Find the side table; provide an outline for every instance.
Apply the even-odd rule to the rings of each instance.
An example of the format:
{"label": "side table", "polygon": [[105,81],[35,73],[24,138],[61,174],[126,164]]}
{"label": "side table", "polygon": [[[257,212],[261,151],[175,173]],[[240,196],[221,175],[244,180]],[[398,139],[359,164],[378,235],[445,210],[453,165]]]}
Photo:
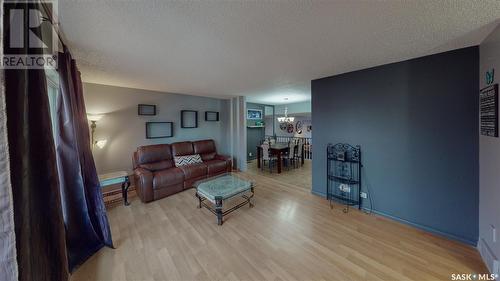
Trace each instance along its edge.
{"label": "side table", "polygon": [[128,173],[125,171],[119,171],[115,172],[99,175],[99,180],[101,187],[101,188],[107,186],[121,183],[121,187],[123,202],[124,200],[124,205],[127,206],[131,203],[128,202],[128,193],[127,193],[130,186],[130,182],[129,180]]}

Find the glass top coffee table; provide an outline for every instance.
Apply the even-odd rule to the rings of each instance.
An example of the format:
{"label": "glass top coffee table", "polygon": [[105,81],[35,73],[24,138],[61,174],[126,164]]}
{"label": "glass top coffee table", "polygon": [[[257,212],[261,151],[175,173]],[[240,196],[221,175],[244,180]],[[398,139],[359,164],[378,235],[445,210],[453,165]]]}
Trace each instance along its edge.
{"label": "glass top coffee table", "polygon": [[[254,182],[240,178],[233,174],[228,173],[222,175],[198,181],[194,185],[196,189],[196,197],[198,198],[199,202],[198,208],[205,207],[217,216],[217,221],[218,225],[222,225],[224,216],[241,207],[249,203],[249,207],[253,207],[253,203],[251,201],[254,195]],[[223,210],[223,203],[229,200],[238,197],[243,198],[244,201],[226,210]],[[211,205],[206,203],[205,201],[210,201]]]}

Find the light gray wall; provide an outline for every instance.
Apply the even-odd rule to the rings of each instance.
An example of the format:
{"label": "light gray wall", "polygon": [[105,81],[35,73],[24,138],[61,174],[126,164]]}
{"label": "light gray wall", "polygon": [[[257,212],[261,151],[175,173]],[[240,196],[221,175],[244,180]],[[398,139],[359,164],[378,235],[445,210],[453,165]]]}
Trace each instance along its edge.
{"label": "light gray wall", "polygon": [[286,106],[288,109],[288,114],[305,113],[311,113],[311,101],[304,101],[306,102],[295,103],[276,105],[275,106],[275,115],[280,116],[284,115],[284,110]]}
{"label": "light gray wall", "polygon": [[[481,241],[485,242],[498,259],[500,256],[500,241],[497,233],[497,242],[493,243],[492,226],[496,228],[497,232],[500,231],[500,138],[489,137],[480,135],[480,192],[479,215],[479,234]],[[485,76],[485,72],[494,68],[496,72],[494,84],[498,83],[499,79],[497,78],[500,73],[500,25],[483,42],[480,46],[480,90],[486,86]]]}
{"label": "light gray wall", "polygon": [[221,135],[220,144],[218,148],[218,152],[225,155],[232,156],[231,139],[231,131],[228,129],[231,128],[231,100],[221,100],[221,106],[219,114],[221,130]]}
{"label": "light gray wall", "polygon": [[[272,120],[275,119],[272,115],[270,116],[265,116],[264,123],[265,121],[265,134],[266,136],[270,136],[274,135],[274,127],[273,129],[274,123],[276,121]],[[277,126],[276,129],[278,133],[279,128]]]}
{"label": "light gray wall", "polygon": [[247,148],[247,141],[246,118],[246,97],[239,96],[231,99],[230,104],[231,118],[231,122],[229,130],[231,137],[231,144],[234,167],[242,172],[247,170],[246,152]]}
{"label": "light gray wall", "polygon": [[[307,126],[312,124],[311,115],[310,113],[305,113],[307,114],[302,114],[298,116],[293,114],[289,116],[294,116],[294,127],[298,121],[302,121],[302,134],[298,134],[294,129],[294,133],[289,133],[285,130],[281,130],[279,126],[280,126],[279,121],[278,123],[277,118],[267,117],[265,119],[266,124],[270,124],[275,123],[276,132],[276,136],[296,137],[300,137],[311,138],[312,136],[312,131],[310,132],[307,131]],[[268,135],[272,135],[272,124],[269,129],[267,126],[265,134]],[[280,114],[276,116],[282,116],[284,115]]]}
{"label": "light gray wall", "polygon": [[[229,101],[204,97],[165,93],[145,90],[84,83],[84,95],[87,112],[105,114],[103,118],[97,122],[96,139],[108,139],[107,145],[102,149],[94,148],[94,157],[99,174],[120,170],[132,171],[131,156],[138,146],[151,144],[170,143],[187,140],[214,139],[219,153],[226,154],[231,152],[227,138],[229,118],[228,113]],[[145,139],[145,123],[149,121],[174,121],[174,137],[157,139]],[[180,110],[198,110],[198,128],[180,129]],[[137,109],[137,104],[155,104],[157,108],[157,116],[138,116]],[[204,117],[205,111],[220,111],[220,122],[205,122]]]}
{"label": "light gray wall", "polygon": [[[303,134],[297,134],[294,130],[294,133],[289,133],[280,129],[279,122],[274,117],[275,131],[276,136],[284,136],[293,137],[291,136],[300,137],[312,137],[312,132],[307,132],[306,127],[307,125],[311,125],[311,101],[305,101],[305,102],[286,104],[276,105],[275,107],[276,117],[284,116],[285,106],[288,110],[288,116],[295,116],[294,127],[297,121],[302,121],[303,125]],[[268,121],[266,117],[266,125]],[[267,130],[266,133],[267,136]]]}

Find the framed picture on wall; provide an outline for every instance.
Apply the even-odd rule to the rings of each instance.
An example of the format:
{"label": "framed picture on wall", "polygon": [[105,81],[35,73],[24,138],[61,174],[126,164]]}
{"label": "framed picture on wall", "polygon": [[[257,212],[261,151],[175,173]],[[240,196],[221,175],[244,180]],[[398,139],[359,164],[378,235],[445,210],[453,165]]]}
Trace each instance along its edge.
{"label": "framed picture on wall", "polygon": [[262,110],[254,109],[247,109],[247,119],[254,120],[263,119],[263,112]]}
{"label": "framed picture on wall", "polygon": [[146,122],[146,139],[165,138],[173,137],[173,122]]}
{"label": "framed picture on wall", "polygon": [[205,121],[211,121],[216,122],[214,121],[219,121],[219,112],[211,111],[205,111]]}
{"label": "framed picture on wall", "polygon": [[480,90],[480,129],[481,135],[492,137],[499,137],[499,127],[498,108],[499,104],[498,89],[498,84],[495,84],[484,88]]}
{"label": "framed picture on wall", "polygon": [[198,126],[198,113],[197,111],[189,110],[182,110],[181,113],[181,128],[197,128]]}
{"label": "framed picture on wall", "polygon": [[302,134],[302,127],[303,125],[301,121],[297,121],[295,127],[295,131],[296,129],[297,134]]}
{"label": "framed picture on wall", "polygon": [[156,105],[142,104],[138,104],[138,115],[152,116],[156,115]]}

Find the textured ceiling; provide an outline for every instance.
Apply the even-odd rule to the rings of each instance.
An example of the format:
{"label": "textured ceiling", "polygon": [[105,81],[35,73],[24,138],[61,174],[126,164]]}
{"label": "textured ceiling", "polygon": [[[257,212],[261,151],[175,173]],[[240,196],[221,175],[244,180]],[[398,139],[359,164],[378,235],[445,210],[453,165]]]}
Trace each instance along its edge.
{"label": "textured ceiling", "polygon": [[81,70],[84,81],[95,83],[170,92],[219,97],[242,95],[247,96],[250,101],[274,104],[282,103],[287,96],[290,103],[310,99],[310,80],[429,54],[478,44],[493,27],[493,23],[500,17],[500,1],[437,0],[433,1],[285,1],[279,0],[263,1],[164,1],[80,1],[58,0],[61,28]]}

